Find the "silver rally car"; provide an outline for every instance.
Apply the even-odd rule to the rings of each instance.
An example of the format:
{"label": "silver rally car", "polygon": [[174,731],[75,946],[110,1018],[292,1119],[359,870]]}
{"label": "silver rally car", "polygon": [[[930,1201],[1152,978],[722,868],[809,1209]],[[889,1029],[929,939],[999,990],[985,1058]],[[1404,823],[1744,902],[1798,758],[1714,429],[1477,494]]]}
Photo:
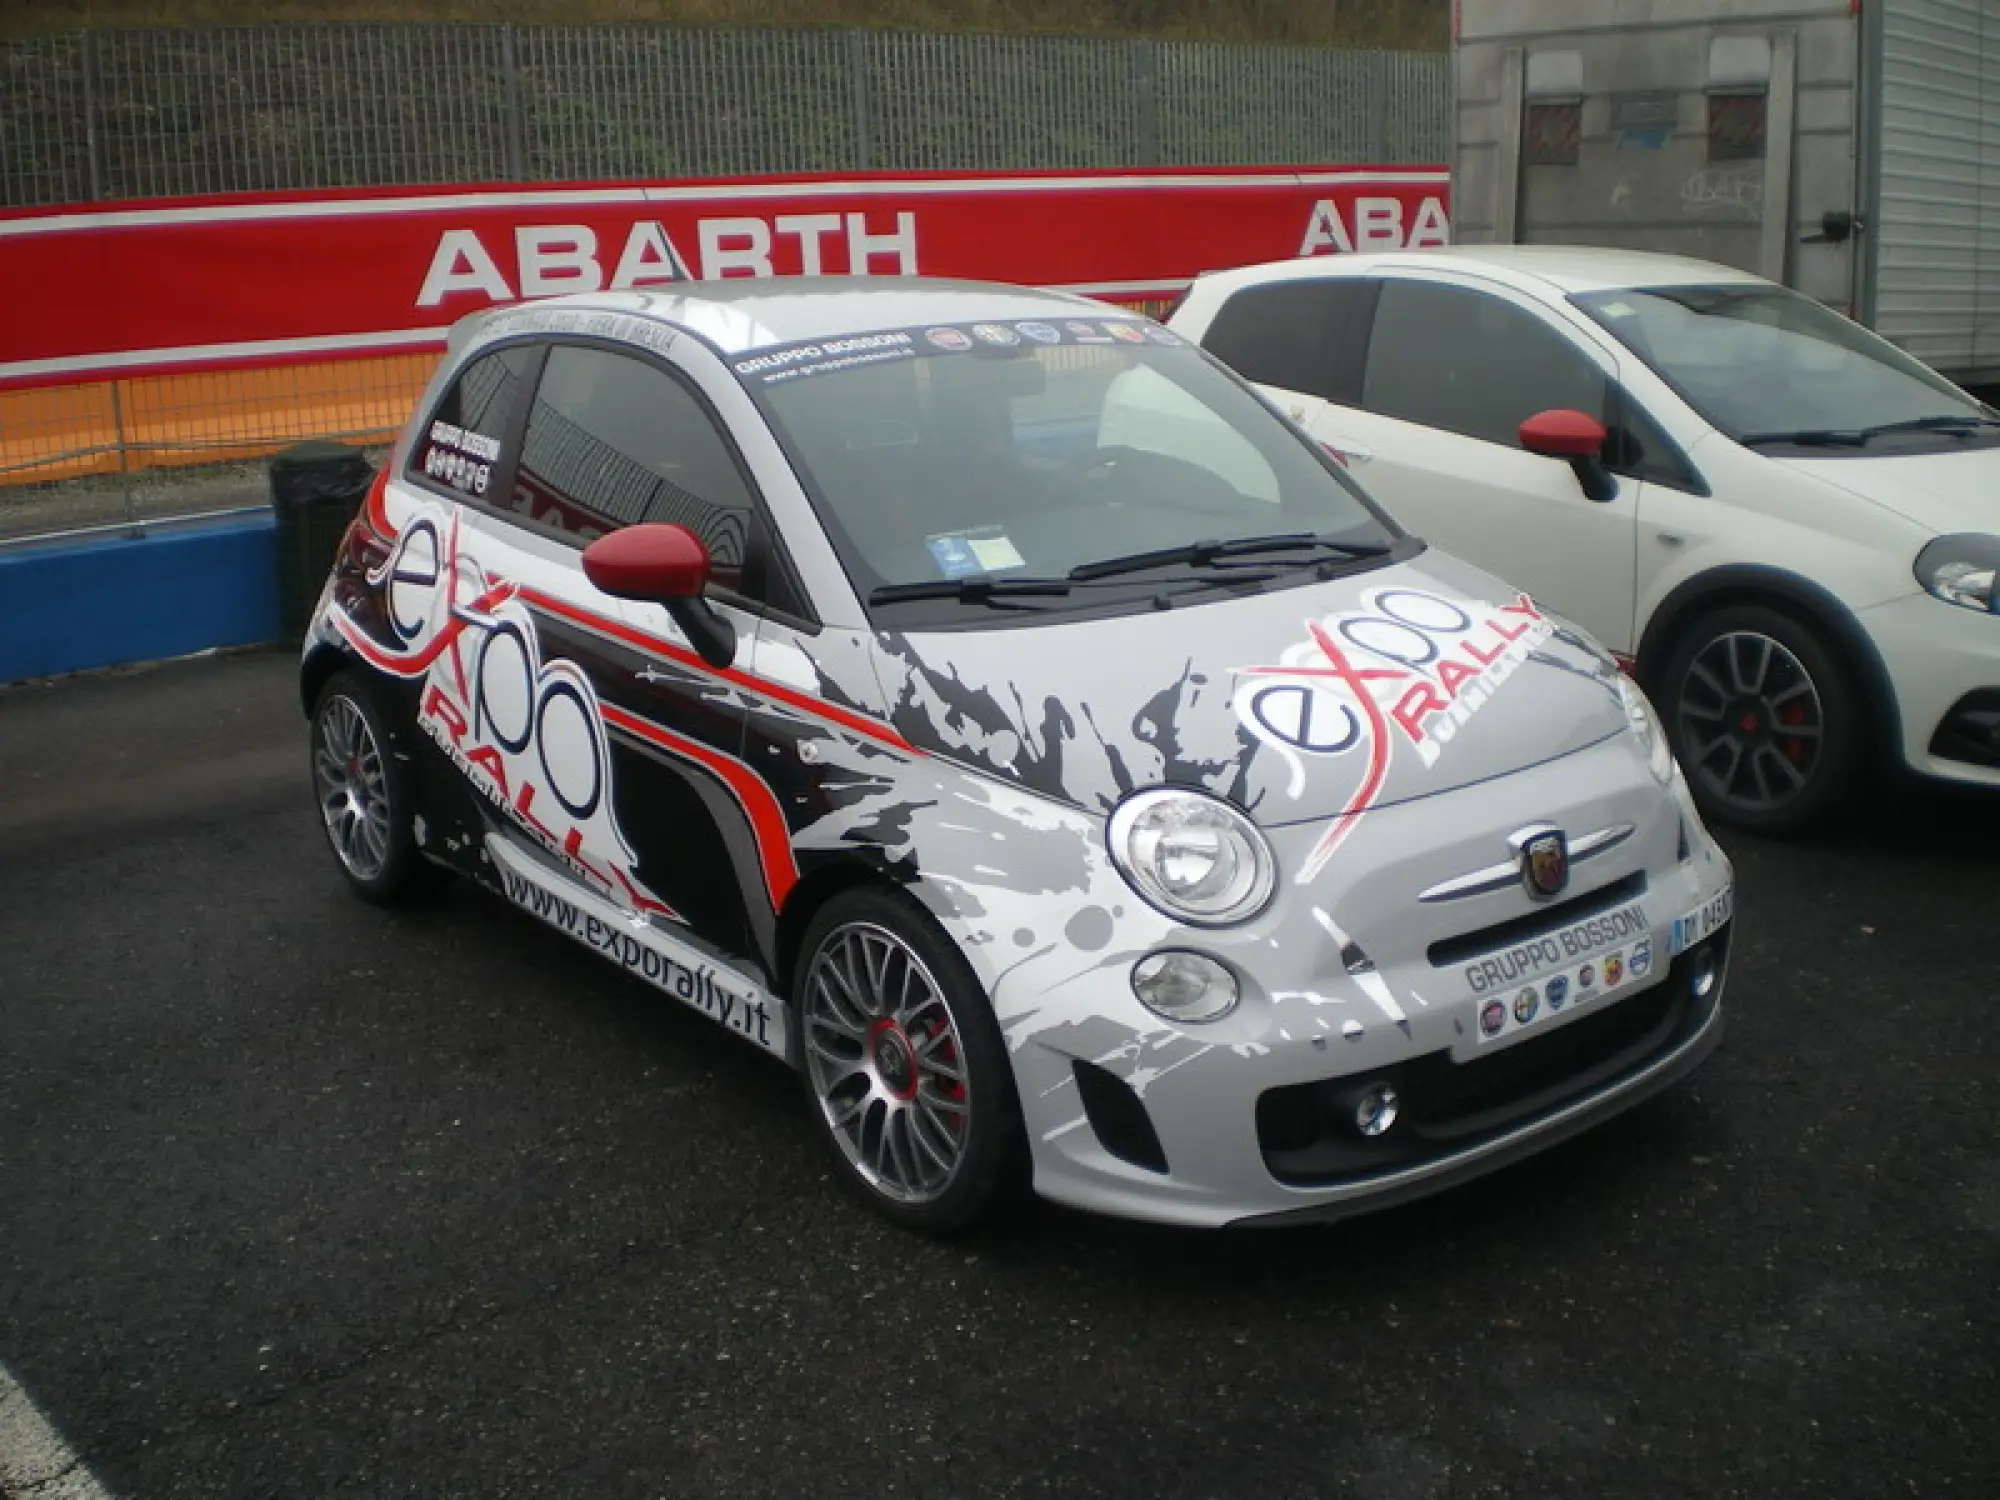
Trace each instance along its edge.
{"label": "silver rally car", "polygon": [[382,902],[467,876],[798,1070],[840,1175],[891,1219],[933,1231],[968,1225],[1024,1187],[1086,1209],[1195,1226],[1342,1215],[1442,1188],[1566,1137],[1688,1074],[1719,1040],[1733,906],[1730,866],[1701,823],[1647,701],[1599,646],[1516,590],[1404,534],[1324,452],[1212,359],[1157,324],[1078,297],[922,279],[716,283],[542,302],[468,319],[340,552],[301,662],[315,786],[329,841],[351,885]]}

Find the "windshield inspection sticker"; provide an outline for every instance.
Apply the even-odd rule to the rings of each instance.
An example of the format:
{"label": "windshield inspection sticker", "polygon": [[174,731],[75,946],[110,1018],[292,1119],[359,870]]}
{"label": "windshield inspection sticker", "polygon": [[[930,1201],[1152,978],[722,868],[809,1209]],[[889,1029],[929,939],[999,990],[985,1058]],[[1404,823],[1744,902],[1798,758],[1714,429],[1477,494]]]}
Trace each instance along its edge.
{"label": "windshield inspection sticker", "polygon": [[943,534],[927,538],[927,544],[944,578],[959,578],[981,573],[992,573],[1023,566],[1025,560],[1008,537],[997,528],[977,533]]}
{"label": "windshield inspection sticker", "polygon": [[1245,728],[1282,757],[1291,771],[1287,795],[1299,799],[1306,789],[1308,757],[1340,757],[1363,748],[1365,759],[1357,787],[1295,878],[1304,885],[1318,874],[1384,789],[1397,745],[1407,745],[1424,767],[1435,767],[1456,735],[1555,629],[1525,593],[1505,605],[1454,599],[1402,586],[1372,591],[1361,609],[1306,621],[1307,639],[1286,649],[1277,664],[1238,668],[1232,705]]}

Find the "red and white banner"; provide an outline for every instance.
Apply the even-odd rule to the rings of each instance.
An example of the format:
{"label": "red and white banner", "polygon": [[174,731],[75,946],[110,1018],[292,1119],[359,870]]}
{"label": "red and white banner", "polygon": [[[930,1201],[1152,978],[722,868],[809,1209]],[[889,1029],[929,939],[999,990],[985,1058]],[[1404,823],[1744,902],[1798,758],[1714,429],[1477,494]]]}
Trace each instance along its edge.
{"label": "red and white banner", "polygon": [[0,214],[0,389],[194,368],[237,367],[439,348],[451,323],[488,305],[585,290],[658,288],[684,278],[817,274],[929,274],[1058,286],[1117,301],[1173,296],[1199,271],[1288,257],[1447,243],[1449,236],[1447,169],[1358,167],[977,175],[910,174],[582,186],[390,190],[172,200]]}

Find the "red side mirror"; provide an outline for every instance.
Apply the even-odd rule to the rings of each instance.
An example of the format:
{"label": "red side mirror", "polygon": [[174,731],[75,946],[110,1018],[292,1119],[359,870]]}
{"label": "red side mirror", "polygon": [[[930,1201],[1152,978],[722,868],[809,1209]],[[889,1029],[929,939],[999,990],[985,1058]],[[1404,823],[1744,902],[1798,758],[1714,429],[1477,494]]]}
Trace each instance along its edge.
{"label": "red side mirror", "polygon": [[1553,409],[1541,412],[1525,420],[1519,428],[1519,440],[1524,449],[1544,456],[1566,459],[1599,457],[1608,439],[1607,429],[1599,422],[1581,411],[1565,409]]}
{"label": "red side mirror", "polygon": [[597,539],[583,551],[581,561],[586,576],[596,588],[612,596],[646,602],[662,602],[700,597],[709,578],[710,560],[704,544],[693,532],[678,524],[648,523],[626,527]]}

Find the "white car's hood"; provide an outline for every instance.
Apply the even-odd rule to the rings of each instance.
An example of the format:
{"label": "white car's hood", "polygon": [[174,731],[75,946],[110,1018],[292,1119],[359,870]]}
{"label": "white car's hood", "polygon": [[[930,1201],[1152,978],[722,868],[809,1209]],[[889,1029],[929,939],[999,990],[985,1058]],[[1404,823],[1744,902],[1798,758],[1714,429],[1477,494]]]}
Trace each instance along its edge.
{"label": "white car's hood", "polygon": [[1774,460],[1787,468],[1825,482],[1885,508],[1938,534],[1973,532],[2000,534],[2000,445],[1937,454],[1792,458]]}

